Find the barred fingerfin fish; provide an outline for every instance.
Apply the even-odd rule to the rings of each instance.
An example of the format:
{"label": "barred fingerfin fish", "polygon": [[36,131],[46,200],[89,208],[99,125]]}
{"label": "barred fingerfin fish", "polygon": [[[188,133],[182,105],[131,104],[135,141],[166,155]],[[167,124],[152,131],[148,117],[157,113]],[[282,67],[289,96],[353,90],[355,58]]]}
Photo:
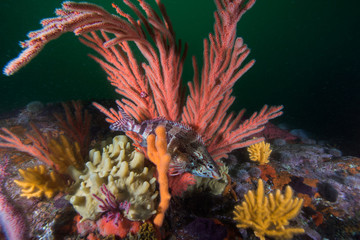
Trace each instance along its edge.
{"label": "barred fingerfin fish", "polygon": [[207,150],[202,140],[200,135],[195,132],[192,128],[184,124],[168,120],[164,118],[157,118],[143,121],[139,125],[132,117],[125,113],[124,109],[118,106],[120,112],[123,118],[110,125],[110,129],[114,131],[122,131],[124,132],[129,131],[137,133],[142,139],[141,145],[145,147],[147,146],[146,139],[151,134],[155,134],[156,127],[160,125],[165,126],[167,138],[168,150],[171,156],[171,160],[169,168],[169,173],[171,176],[178,175],[185,172],[189,172],[197,176],[211,178],[220,179],[221,176],[217,165]]}

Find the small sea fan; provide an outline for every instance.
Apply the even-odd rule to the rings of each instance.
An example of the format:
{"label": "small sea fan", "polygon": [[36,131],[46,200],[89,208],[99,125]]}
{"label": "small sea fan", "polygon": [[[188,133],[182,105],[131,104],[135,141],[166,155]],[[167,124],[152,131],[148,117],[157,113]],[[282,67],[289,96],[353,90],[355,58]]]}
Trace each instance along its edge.
{"label": "small sea fan", "polygon": [[257,143],[250,146],[247,149],[249,153],[249,156],[250,160],[254,161],[261,165],[265,164],[269,162],[269,157],[272,151],[270,148],[270,144],[269,143],[265,143],[265,141],[264,141]]}

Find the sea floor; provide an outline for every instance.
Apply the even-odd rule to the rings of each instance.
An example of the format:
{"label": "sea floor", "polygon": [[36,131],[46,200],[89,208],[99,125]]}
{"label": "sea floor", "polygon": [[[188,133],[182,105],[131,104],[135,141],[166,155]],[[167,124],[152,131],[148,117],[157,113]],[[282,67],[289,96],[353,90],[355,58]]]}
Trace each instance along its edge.
{"label": "sea floor", "polygon": [[[180,196],[172,196],[162,229],[156,231],[149,220],[141,223],[142,233],[137,232],[124,220],[128,225],[129,233],[124,239],[234,239],[257,239],[252,229],[238,229],[234,220],[234,207],[242,202],[246,193],[255,189],[259,178],[265,182],[265,193],[269,193],[278,189],[283,191],[287,185],[291,186],[295,196],[304,199],[303,207],[299,215],[290,221],[289,226],[305,229],[305,234],[295,235],[293,239],[360,239],[360,158],[352,156],[343,156],[341,147],[335,148],[324,141],[320,142],[315,139],[302,139],[273,125],[268,125],[262,134],[271,146],[272,152],[268,163],[261,166],[250,160],[246,149],[240,149],[231,153],[224,161],[229,177],[220,187],[203,187],[192,186]],[[21,196],[21,189],[13,180],[22,180],[19,169],[32,168],[44,163],[30,155],[14,149],[1,147],[0,152],[0,159],[9,158],[9,162],[0,195],[5,197],[16,210],[15,215],[23,219],[24,229],[27,229],[29,239],[121,239],[115,233],[104,237],[95,221],[84,221],[80,223],[80,217],[66,198],[67,190],[60,191],[50,198],[42,197],[25,198]],[[62,104],[51,104],[31,103],[22,109],[13,111],[0,116],[0,127],[8,129],[26,144],[33,144],[28,134],[37,136],[31,124],[35,124],[38,130],[49,139],[58,137],[65,132],[53,115],[62,115],[65,120],[65,113]],[[92,116],[89,138],[89,150],[99,142],[116,134],[109,131],[103,115],[89,104],[84,103],[85,108]],[[2,208],[0,214],[2,225],[6,227],[4,222],[8,209]],[[0,239],[5,239],[4,229],[0,230]],[[65,177],[65,181],[70,185],[71,181]],[[18,227],[15,223],[14,228]]]}

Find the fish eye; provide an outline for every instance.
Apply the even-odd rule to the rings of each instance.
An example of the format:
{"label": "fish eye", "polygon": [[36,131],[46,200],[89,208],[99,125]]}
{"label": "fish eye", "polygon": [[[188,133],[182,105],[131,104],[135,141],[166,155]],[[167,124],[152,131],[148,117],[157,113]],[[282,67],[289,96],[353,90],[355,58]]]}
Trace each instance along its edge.
{"label": "fish eye", "polygon": [[211,165],[207,166],[211,169],[213,169],[213,166]]}

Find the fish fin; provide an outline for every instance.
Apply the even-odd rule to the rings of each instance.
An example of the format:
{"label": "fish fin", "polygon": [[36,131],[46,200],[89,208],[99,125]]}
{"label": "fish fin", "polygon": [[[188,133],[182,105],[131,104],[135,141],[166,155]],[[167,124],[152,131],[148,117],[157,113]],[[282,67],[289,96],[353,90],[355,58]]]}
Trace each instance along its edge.
{"label": "fish fin", "polygon": [[174,176],[179,175],[185,172],[186,168],[186,163],[182,161],[178,161],[180,162],[170,162],[169,168],[169,172],[168,170],[170,176]]}
{"label": "fish fin", "polygon": [[136,124],[134,119],[129,115],[127,114],[123,108],[119,105],[118,106],[118,110],[122,117],[122,118],[110,125],[110,129],[114,131],[122,131],[126,132],[127,131],[131,131],[134,125]]}
{"label": "fish fin", "polygon": [[157,117],[151,120],[155,121],[153,120],[158,121],[168,121],[165,117],[161,116],[159,117]]}
{"label": "fish fin", "polygon": [[131,116],[127,114],[123,108],[119,105],[118,106],[118,110],[121,114],[122,115],[122,119],[124,119],[128,121],[134,121],[134,120]]}
{"label": "fish fin", "polygon": [[123,132],[127,131],[126,122],[126,120],[122,119],[119,120],[114,123],[110,125],[110,129],[113,131],[125,131]]}

